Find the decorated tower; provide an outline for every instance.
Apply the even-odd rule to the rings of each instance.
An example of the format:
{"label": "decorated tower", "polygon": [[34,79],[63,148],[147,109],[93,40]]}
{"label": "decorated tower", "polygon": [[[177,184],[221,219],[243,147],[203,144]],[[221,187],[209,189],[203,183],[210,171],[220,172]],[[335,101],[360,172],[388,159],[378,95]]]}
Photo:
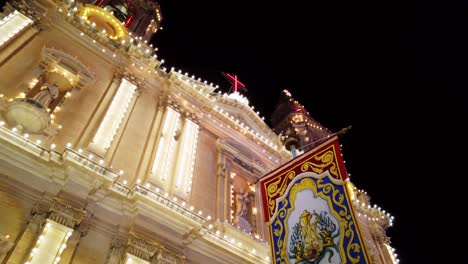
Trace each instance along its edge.
{"label": "decorated tower", "polygon": [[[122,30],[126,30],[136,37],[149,42],[151,38],[158,30],[162,29],[161,24],[162,19],[160,7],[156,1],[152,0],[147,1],[141,0],[79,0],[80,5],[84,6],[80,15],[92,23],[95,23],[95,27],[98,29],[116,33]],[[108,12],[113,16],[107,16]]]}
{"label": "decorated tower", "polygon": [[327,136],[331,135],[331,132],[310,116],[308,111],[298,101],[293,98],[288,90],[283,90],[280,96],[278,104],[271,117],[271,122],[273,129],[280,137],[281,142],[282,142],[287,150],[291,151],[295,149],[301,153],[310,150],[322,142]]}

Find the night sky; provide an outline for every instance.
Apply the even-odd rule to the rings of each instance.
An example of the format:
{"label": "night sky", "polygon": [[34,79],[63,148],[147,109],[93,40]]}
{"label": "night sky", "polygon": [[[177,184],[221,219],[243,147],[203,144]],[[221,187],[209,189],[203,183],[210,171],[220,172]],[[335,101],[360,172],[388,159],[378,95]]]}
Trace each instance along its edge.
{"label": "night sky", "polygon": [[[152,42],[159,48],[158,56],[165,60],[164,67],[173,67],[219,85],[222,92],[229,92],[230,85],[220,72],[236,74],[249,90],[244,94],[268,121],[282,89],[288,89],[294,98],[304,105],[314,118],[333,132],[350,125],[352,129],[341,138],[344,158],[352,180],[358,188],[367,190],[374,202],[395,216],[394,226],[387,231],[402,263],[436,263],[435,258],[451,255],[431,252],[437,248],[421,245],[434,240],[435,229],[421,227],[425,224],[439,223],[430,216],[443,216],[445,212],[433,213],[433,202],[440,194],[436,176],[453,166],[452,156],[439,151],[439,146],[453,138],[455,129],[452,125],[452,112],[466,113],[467,97],[461,94],[467,83],[468,62],[467,48],[468,2],[459,6],[433,4],[429,2],[411,4],[388,1],[269,1],[257,0],[215,1],[159,0],[162,11],[164,29],[156,34]],[[444,28],[449,22],[452,27]],[[429,181],[432,187],[426,188]]]}

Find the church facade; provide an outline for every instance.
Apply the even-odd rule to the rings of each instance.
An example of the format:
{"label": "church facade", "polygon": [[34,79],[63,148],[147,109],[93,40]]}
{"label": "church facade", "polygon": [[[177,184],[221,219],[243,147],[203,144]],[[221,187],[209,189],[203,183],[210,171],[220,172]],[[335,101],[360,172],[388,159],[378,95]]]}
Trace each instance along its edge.
{"label": "church facade", "polygon": [[[56,264],[60,263],[271,263],[271,255],[258,181],[265,174],[292,159],[290,149],[285,149],[285,135],[270,128],[243,96],[237,93],[219,94],[213,84],[184,72],[164,68],[164,61],[157,58],[157,49],[149,43],[151,36],[161,28],[162,12],[157,2],[138,0],[129,1],[113,0],[85,1],[70,0],[14,0],[7,3],[0,14],[0,213],[0,263]],[[375,263],[396,263],[397,259],[384,230],[392,224],[392,217],[376,206],[372,206],[366,193],[355,188],[349,183],[367,250]],[[309,135],[325,136],[331,133],[319,124],[309,122],[309,127],[320,130]],[[299,122],[310,119],[288,116]],[[298,146],[312,140],[304,137]]]}

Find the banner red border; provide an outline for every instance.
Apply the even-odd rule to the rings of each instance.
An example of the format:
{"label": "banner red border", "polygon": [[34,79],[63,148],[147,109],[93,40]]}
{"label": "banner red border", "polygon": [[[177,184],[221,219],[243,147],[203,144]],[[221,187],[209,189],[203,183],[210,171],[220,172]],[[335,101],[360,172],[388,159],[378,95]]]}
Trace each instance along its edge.
{"label": "banner red border", "polygon": [[[300,166],[306,161],[313,161],[313,166],[309,166],[308,170],[319,174],[325,171],[329,171],[332,177],[343,181],[347,179],[347,174],[342,157],[341,148],[337,136],[334,136],[315,148],[314,148],[272,171],[260,179],[261,191],[265,221],[268,222],[273,214],[275,206],[272,207],[271,204],[276,204],[276,199],[283,194],[279,192],[274,195],[269,196],[267,193],[268,187],[272,184],[277,184],[279,181],[281,186],[287,186],[292,181],[293,177],[288,177],[288,174],[292,173],[295,175],[302,172]],[[331,150],[333,155],[329,155]]]}

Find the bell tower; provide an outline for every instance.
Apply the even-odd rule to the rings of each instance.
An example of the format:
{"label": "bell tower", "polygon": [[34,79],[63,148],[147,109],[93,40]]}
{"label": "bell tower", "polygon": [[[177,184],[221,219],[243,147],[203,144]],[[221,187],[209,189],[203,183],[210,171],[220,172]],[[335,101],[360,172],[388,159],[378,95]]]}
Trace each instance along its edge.
{"label": "bell tower", "polygon": [[292,98],[291,93],[287,90],[283,90],[281,94],[277,105],[271,117],[271,122],[273,129],[280,137],[281,142],[282,142],[287,150],[291,151],[295,149],[300,151],[300,153],[308,151],[317,145],[321,143],[321,141],[317,142],[317,140],[326,137],[331,134],[331,132],[310,116],[308,111],[299,102]]}
{"label": "bell tower", "polygon": [[101,11],[108,12],[114,16],[119,23],[125,27],[127,31],[131,33],[132,36],[138,37],[149,42],[151,38],[158,30],[162,29],[161,25],[162,17],[159,4],[153,0],[99,0],[93,1],[79,0],[83,5],[91,11],[85,15],[88,20],[93,22],[97,25],[105,26],[107,23],[100,23],[102,19],[102,15],[100,19],[99,12],[94,12],[94,9]]}

